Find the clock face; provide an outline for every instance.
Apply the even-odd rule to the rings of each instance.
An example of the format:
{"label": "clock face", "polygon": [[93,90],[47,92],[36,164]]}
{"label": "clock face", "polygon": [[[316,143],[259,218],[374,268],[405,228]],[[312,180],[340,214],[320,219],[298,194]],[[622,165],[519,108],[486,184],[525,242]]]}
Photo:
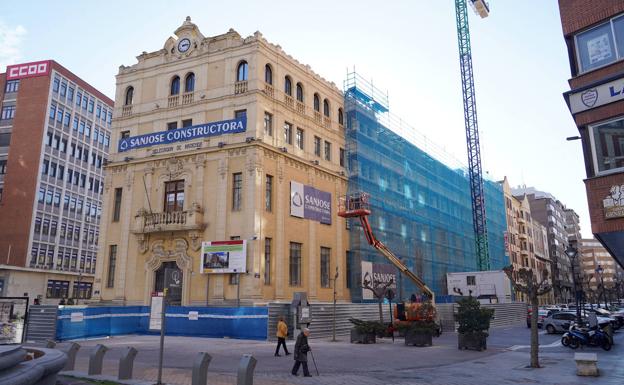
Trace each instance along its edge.
{"label": "clock face", "polygon": [[178,50],[181,52],[185,52],[190,48],[191,44],[190,40],[187,38],[185,38],[181,40],[180,41],[178,44]]}

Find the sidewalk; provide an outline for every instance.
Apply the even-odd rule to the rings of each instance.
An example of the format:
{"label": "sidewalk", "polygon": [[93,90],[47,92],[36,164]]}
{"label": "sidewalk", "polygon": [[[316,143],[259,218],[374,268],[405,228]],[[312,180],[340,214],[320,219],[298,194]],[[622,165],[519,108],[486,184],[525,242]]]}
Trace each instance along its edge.
{"label": "sidewalk", "polygon": [[[243,353],[251,353],[258,360],[254,377],[254,385],[320,384],[335,385],[429,384],[440,385],[497,385],[526,383],[579,385],[584,384],[619,385],[624,383],[624,367],[621,363],[624,352],[624,333],[616,333],[616,344],[609,353],[592,347],[584,350],[598,353],[601,378],[577,377],[573,359],[574,351],[558,345],[559,335],[541,335],[540,369],[525,368],[529,361],[528,336],[527,328],[492,329],[491,343],[486,352],[461,351],[456,348],[456,334],[447,333],[434,340],[434,346],[425,348],[406,347],[399,338],[395,343],[385,339],[374,345],[352,345],[344,338],[339,342],[310,340],[321,377],[303,378],[290,375],[293,360],[289,357],[273,357],[274,344],[269,342],[179,337],[167,337],[163,380],[169,384],[190,385],[193,358],[200,351],[208,351],[213,357],[208,370],[208,384],[236,384],[236,368]],[[158,338],[153,336],[126,336],[102,340],[82,341],[76,367],[77,371],[86,371],[89,352],[94,344],[101,343],[111,348],[105,355],[104,374],[115,377],[119,356],[125,346],[131,345],[139,350],[135,365],[135,378],[155,381],[157,374]],[[315,376],[314,364],[309,356],[310,371]],[[290,349],[294,343],[288,342]]]}

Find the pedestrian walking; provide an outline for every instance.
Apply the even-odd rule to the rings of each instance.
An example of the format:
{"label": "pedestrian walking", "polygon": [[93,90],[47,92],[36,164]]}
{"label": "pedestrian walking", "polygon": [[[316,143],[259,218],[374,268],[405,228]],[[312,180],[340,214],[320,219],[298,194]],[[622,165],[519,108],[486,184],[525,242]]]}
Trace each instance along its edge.
{"label": "pedestrian walking", "polygon": [[285,350],[285,355],[290,355],[287,348],[286,343],[286,338],[288,334],[288,327],[285,321],[283,316],[280,316],[277,326],[277,331],[276,335],[278,339],[277,348],[276,346],[275,355],[277,357],[281,356],[279,355],[280,346],[283,346],[284,352]]}
{"label": "pedestrian walking", "polygon": [[302,366],[303,370],[304,377],[311,377],[308,369],[307,362],[307,353],[311,351],[311,349],[308,344],[308,337],[311,331],[307,328],[304,328],[297,338],[295,346],[294,358],[295,362],[291,372],[293,376],[298,376],[299,367]]}

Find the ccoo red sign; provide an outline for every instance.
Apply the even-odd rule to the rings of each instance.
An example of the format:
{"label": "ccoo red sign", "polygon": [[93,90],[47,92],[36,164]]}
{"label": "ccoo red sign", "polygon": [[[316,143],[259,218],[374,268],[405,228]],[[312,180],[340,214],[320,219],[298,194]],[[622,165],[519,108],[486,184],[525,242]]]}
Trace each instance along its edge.
{"label": "ccoo red sign", "polygon": [[35,62],[13,65],[7,67],[6,76],[6,80],[11,80],[48,75],[51,69],[51,60]]}

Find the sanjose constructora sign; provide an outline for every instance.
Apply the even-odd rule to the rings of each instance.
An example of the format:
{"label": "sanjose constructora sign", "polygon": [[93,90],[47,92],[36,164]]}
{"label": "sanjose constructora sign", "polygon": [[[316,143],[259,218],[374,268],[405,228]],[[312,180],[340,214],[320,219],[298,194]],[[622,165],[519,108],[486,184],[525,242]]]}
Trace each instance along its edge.
{"label": "sanjose constructora sign", "polygon": [[225,134],[232,134],[246,132],[246,117],[243,118],[234,119],[216,122],[208,123],[171,130],[152,133],[131,137],[123,138],[119,140],[118,151],[121,152],[132,150],[144,147],[148,147],[176,142],[192,140],[204,137],[217,136]]}
{"label": "sanjose constructora sign", "polygon": [[310,186],[305,185],[291,180],[291,193],[290,214],[296,217],[310,219],[317,221],[324,224],[331,224],[331,193],[318,190]]}

